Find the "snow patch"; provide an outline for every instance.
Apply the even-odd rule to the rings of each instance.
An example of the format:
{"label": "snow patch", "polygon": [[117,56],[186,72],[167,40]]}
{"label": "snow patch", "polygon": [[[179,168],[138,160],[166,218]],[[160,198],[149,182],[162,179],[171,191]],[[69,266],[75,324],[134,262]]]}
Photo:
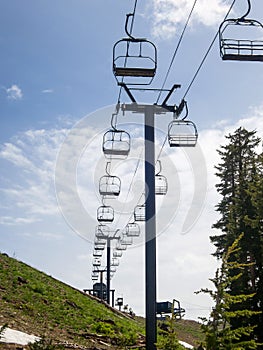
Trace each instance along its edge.
{"label": "snow patch", "polygon": [[20,345],[26,345],[29,343],[33,343],[39,340],[40,340],[40,338],[33,335],[26,334],[26,333],[8,328],[6,328],[3,332],[0,337],[0,344],[1,342],[6,343],[12,343]]}
{"label": "snow patch", "polygon": [[[39,340],[40,340],[40,338],[36,336],[32,335],[19,331],[8,328],[6,328],[1,335],[0,339],[0,343],[12,343],[20,345],[26,345],[29,343],[33,343]],[[181,341],[178,342],[185,347],[187,349],[193,349],[195,348],[191,345],[185,342]]]}
{"label": "snow patch", "polygon": [[191,345],[185,342],[181,341],[178,342],[185,347],[187,349],[193,349],[195,348]]}

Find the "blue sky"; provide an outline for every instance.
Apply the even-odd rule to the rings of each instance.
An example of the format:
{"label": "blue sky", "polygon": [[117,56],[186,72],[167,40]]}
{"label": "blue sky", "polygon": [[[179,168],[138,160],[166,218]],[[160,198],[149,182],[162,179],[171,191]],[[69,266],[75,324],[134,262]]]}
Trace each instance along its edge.
{"label": "blue sky", "polygon": [[[55,0],[10,0],[0,2],[0,100],[1,106],[0,153],[1,175],[0,250],[81,289],[91,287],[91,266],[97,207],[102,204],[98,192],[98,180],[105,172],[105,160],[101,151],[102,135],[110,126],[110,118],[118,98],[119,89],[112,73],[112,48],[115,42],[125,36],[124,27],[126,13],[132,12],[134,3],[127,0]],[[163,172],[168,178],[169,190],[166,198],[158,199],[158,300],[180,299],[187,312],[186,317],[191,318],[207,315],[211,306],[207,296],[195,295],[195,291],[209,284],[208,278],[213,277],[217,263],[210,255],[213,250],[208,238],[212,233],[211,226],[218,216],[213,210],[218,200],[214,187],[217,180],[214,176],[214,166],[219,161],[216,150],[224,141],[224,135],[241,126],[256,130],[262,138],[263,128],[262,64],[255,62],[223,62],[219,55],[219,47],[217,39],[187,95],[189,118],[195,122],[199,131],[199,145],[196,151],[172,150],[166,145],[162,156]],[[189,25],[177,54],[165,87],[170,88],[174,83],[183,85],[171,98],[171,103],[179,104],[192,79],[232,1],[198,0]],[[192,5],[193,0],[142,0],[138,2],[133,32],[135,36],[146,37],[156,44],[158,51],[158,70],[152,87],[161,87],[180,35]],[[143,169],[141,160],[131,192],[132,198],[126,196],[142,147],[142,116],[128,114],[118,116],[119,123],[132,134],[133,144],[131,155],[126,161],[114,165],[113,170],[122,178],[123,194],[119,201],[111,204],[116,208],[118,224],[122,224],[131,213],[132,206],[143,189]],[[144,260],[143,236],[125,253],[112,282],[113,287],[137,313],[144,314]],[[157,117],[157,151],[161,147],[171,116]],[[250,17],[263,22],[263,5],[261,0],[253,0]],[[237,0],[229,17],[237,17],[246,12],[246,0]],[[154,93],[136,93],[139,102],[154,103],[156,98]],[[183,230],[188,212],[193,214],[187,233]],[[119,215],[126,200],[128,204],[126,216]],[[129,102],[128,98],[122,93],[121,102]],[[193,192],[197,201],[192,203]]]}

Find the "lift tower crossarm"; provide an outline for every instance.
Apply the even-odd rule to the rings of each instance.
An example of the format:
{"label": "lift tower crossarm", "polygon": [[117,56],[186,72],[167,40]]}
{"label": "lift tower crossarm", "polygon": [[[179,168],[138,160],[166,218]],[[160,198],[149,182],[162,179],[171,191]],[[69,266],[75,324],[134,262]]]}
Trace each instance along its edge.
{"label": "lift tower crossarm", "polygon": [[161,105],[154,104],[155,108],[155,114],[159,114],[167,112],[169,112],[175,113],[178,107],[175,105],[167,105],[167,102],[176,88],[177,89],[181,87],[181,85],[179,84],[174,84],[171,89],[167,90],[144,88],[129,88],[126,83],[121,82],[117,84],[125,89],[125,91],[130,99],[132,103],[129,108],[128,105],[124,104],[123,105],[122,110],[124,111],[126,110],[140,113],[144,113],[142,109],[150,105],[145,105],[139,104],[137,103],[135,98],[131,92],[131,90],[150,91],[168,91],[168,93]]}

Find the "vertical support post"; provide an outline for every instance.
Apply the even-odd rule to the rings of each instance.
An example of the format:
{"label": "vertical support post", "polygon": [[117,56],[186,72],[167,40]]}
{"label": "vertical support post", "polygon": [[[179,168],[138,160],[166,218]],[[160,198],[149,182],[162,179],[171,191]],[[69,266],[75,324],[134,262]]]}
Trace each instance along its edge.
{"label": "vertical support post", "polygon": [[115,290],[112,290],[112,306],[114,309],[114,300]]}
{"label": "vertical support post", "polygon": [[154,106],[146,106],[145,111],[145,187],[146,205],[145,248],[145,260],[146,298],[146,350],[152,350],[156,349],[157,334],[156,317],[156,227],[155,204],[155,150],[154,113]]}
{"label": "vertical support post", "polygon": [[107,241],[107,302],[110,306],[110,275],[111,255],[110,238],[108,238]]}
{"label": "vertical support post", "polygon": [[100,299],[103,299],[103,271],[100,271]]}

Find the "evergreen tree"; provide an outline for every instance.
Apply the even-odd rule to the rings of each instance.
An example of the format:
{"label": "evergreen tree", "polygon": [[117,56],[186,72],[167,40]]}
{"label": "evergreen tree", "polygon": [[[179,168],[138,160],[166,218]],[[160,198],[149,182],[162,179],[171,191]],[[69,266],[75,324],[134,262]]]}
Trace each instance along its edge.
{"label": "evergreen tree", "polygon": [[255,177],[253,182],[251,182],[248,191],[251,197],[252,204],[256,213],[254,217],[247,216],[246,219],[247,223],[254,229],[257,234],[254,238],[253,242],[255,254],[256,265],[254,270],[252,270],[254,274],[255,286],[256,294],[254,300],[255,309],[262,311],[255,319],[255,324],[257,324],[257,327],[255,331],[258,337],[259,342],[263,344],[263,153],[257,159],[257,173]]}
{"label": "evergreen tree", "polygon": [[[236,261],[233,261],[232,256],[240,251],[239,244],[244,235],[243,234],[233,242],[233,243],[222,256],[222,266],[216,271],[215,278],[211,280],[215,286],[215,290],[207,289],[201,289],[201,292],[207,293],[215,300],[215,305],[209,319],[203,319],[204,324],[201,325],[206,337],[206,350],[229,350],[236,349],[240,350],[253,349],[257,349],[257,343],[251,336],[256,325],[250,325],[248,321],[253,317],[259,314],[259,312],[248,309],[244,309],[242,304],[253,298],[254,294],[245,294],[231,295],[229,289],[234,280],[235,281],[239,280],[242,276],[245,266],[251,265],[251,263],[245,265]],[[233,318],[239,320],[237,327],[231,326]],[[233,312],[233,306],[235,306],[235,310]]]}
{"label": "evergreen tree", "polygon": [[175,324],[175,318],[171,317],[161,324],[159,331],[157,346],[158,349],[167,350],[184,350],[184,348],[179,342],[176,331]]}
{"label": "evergreen tree", "polygon": [[[232,280],[229,287],[229,292],[233,297],[242,294],[255,296],[250,300],[243,300],[238,308],[245,310],[258,311],[262,310],[262,232],[256,222],[262,222],[262,213],[259,212],[260,202],[262,206],[262,197],[260,201],[256,193],[261,185],[262,192],[262,177],[259,173],[258,160],[256,149],[261,140],[255,135],[255,131],[248,131],[243,128],[239,128],[231,135],[225,136],[229,143],[223,147],[218,151],[221,157],[222,161],[216,168],[220,183],[216,185],[218,192],[221,194],[222,198],[217,207],[220,217],[213,227],[220,230],[222,234],[210,237],[216,247],[216,251],[214,255],[218,258],[222,258],[238,236],[243,233],[240,243],[240,249],[230,256],[233,261],[237,261],[245,267],[240,278]],[[246,322],[244,319],[241,324],[240,318],[230,318],[230,325],[236,330],[239,326],[255,326],[253,337],[261,342],[262,336],[262,327],[258,328],[258,323],[262,321],[261,317],[257,315]],[[232,303],[230,311],[237,312],[237,306]],[[235,276],[236,272],[233,268],[230,273]]]}

